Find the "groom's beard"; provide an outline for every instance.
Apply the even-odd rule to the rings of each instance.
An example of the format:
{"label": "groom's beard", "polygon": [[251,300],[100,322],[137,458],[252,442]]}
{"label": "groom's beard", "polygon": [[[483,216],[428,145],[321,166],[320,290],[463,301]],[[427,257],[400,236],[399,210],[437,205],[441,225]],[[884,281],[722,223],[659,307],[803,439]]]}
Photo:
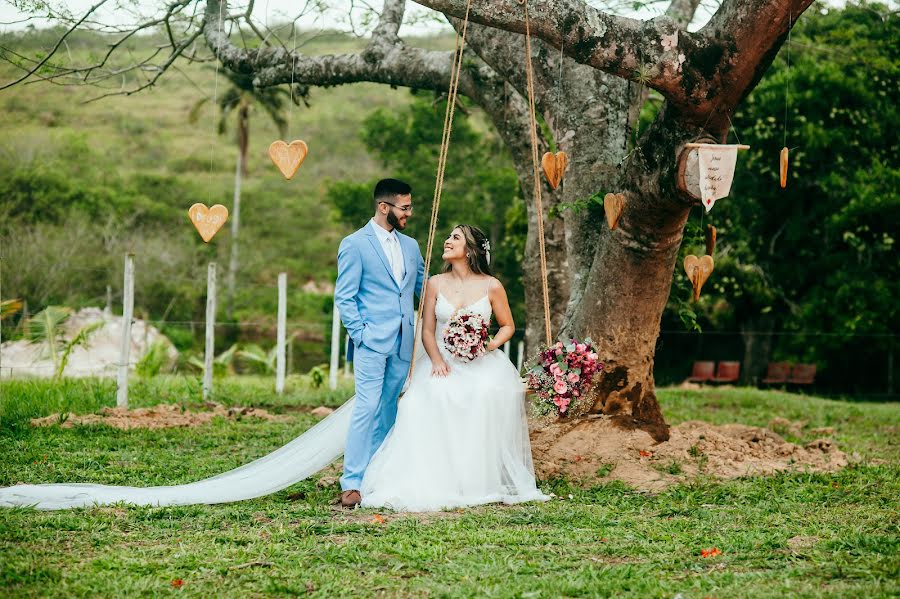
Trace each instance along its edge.
{"label": "groom's beard", "polygon": [[405,223],[401,223],[401,221],[397,218],[392,209],[387,215],[387,220],[388,224],[392,226],[395,230],[402,231],[406,227]]}

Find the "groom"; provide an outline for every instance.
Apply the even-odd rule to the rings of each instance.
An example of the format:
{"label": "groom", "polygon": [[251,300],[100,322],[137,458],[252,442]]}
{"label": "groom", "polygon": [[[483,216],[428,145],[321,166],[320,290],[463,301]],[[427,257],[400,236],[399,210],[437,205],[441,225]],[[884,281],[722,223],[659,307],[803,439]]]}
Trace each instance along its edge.
{"label": "groom", "polygon": [[416,240],[402,234],[412,210],[410,185],[395,179],[383,179],[376,184],[374,191],[375,215],[364,227],[342,240],[338,254],[338,274],[335,289],[335,300],[343,323],[353,343],[356,399],[344,452],[344,471],[341,480],[341,505],[350,508],[361,503],[360,487],[367,465],[395,422],[398,398],[409,369],[414,343],[414,294],[419,295],[424,273],[424,262]]}

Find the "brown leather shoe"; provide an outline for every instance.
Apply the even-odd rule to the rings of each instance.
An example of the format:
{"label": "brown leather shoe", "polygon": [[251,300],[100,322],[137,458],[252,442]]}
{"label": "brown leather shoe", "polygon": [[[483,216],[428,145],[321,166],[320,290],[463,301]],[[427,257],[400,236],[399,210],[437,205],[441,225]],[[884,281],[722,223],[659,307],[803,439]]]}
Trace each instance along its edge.
{"label": "brown leather shoe", "polygon": [[340,498],[340,502],[342,507],[347,508],[354,508],[361,503],[361,496],[359,490],[348,490],[341,493]]}

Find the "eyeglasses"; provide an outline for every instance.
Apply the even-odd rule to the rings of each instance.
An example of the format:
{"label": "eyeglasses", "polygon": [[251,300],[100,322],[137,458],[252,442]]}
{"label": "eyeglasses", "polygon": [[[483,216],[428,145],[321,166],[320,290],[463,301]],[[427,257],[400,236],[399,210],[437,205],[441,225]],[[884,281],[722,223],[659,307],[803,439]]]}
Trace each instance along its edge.
{"label": "eyeglasses", "polygon": [[384,203],[388,205],[396,208],[405,213],[410,214],[414,211],[411,205],[400,206],[386,201],[382,201],[379,203]]}

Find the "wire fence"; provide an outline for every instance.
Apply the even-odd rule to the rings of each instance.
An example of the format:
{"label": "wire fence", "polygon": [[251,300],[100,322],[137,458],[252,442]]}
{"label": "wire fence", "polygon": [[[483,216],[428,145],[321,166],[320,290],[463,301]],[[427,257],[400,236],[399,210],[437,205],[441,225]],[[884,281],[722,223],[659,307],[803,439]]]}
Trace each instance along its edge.
{"label": "wire fence", "polygon": [[[739,384],[760,385],[765,377],[769,362],[784,361],[795,363],[813,362],[818,369],[811,391],[848,396],[897,398],[894,381],[894,356],[898,335],[891,332],[851,334],[824,330],[774,331],[685,330],[668,328],[661,331],[655,348],[654,373],[657,385],[681,384],[690,376],[694,361],[732,361],[741,363]],[[332,286],[313,283],[288,281],[290,292],[286,317],[281,324],[285,329],[285,374],[302,373],[314,367],[336,367],[345,375],[352,371],[347,359],[348,340],[344,328],[333,329]],[[251,319],[225,317],[226,308],[219,303],[214,330],[214,359],[229,360],[228,368],[237,372],[270,372],[278,334],[278,283],[241,281],[235,303],[227,310],[235,315],[252,314]],[[177,372],[199,374],[198,361],[204,360],[202,343],[207,320],[192,318],[167,319],[176,295],[160,318],[153,318],[141,307],[141,298],[136,296],[135,328],[130,332],[135,350],[129,355],[128,367],[134,369],[146,354],[159,330],[182,351],[174,366]],[[30,363],[8,343],[0,354],[0,377],[52,374],[53,365],[46,361]],[[121,320],[124,286],[107,285],[105,293],[82,296],[81,305],[103,305],[102,316],[108,321]],[[29,317],[35,315],[26,302],[21,310],[1,323],[2,341],[18,340],[28,336]],[[504,350],[519,368],[528,363],[532,352],[525,345],[525,331],[520,327]],[[319,309],[298,318],[292,308],[298,296],[315,297]],[[96,370],[100,375],[113,375],[123,362],[107,352]],[[204,279],[197,271],[175,278],[183,283],[203,287]],[[109,277],[122,273],[99,268],[68,266],[66,270],[103,272]],[[86,368],[75,364],[66,369],[66,374],[83,375]],[[223,355],[236,346],[256,354]],[[827,347],[829,351],[809,352],[809,347]],[[195,289],[198,298],[205,298],[205,292]],[[262,306],[253,303],[267,297]],[[8,292],[0,298],[11,299]]]}

